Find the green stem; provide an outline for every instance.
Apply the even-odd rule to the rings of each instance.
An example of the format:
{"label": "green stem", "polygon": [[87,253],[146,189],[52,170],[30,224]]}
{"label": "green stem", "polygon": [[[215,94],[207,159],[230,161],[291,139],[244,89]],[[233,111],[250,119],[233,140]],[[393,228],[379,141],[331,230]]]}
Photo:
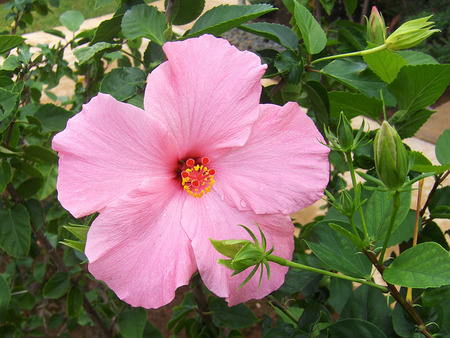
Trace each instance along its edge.
{"label": "green stem", "polygon": [[[352,183],[354,188],[355,194],[355,199],[356,197],[356,193],[357,185],[355,172],[353,164],[351,151],[347,151],[346,153],[347,161],[348,162],[352,180]],[[359,205],[358,210],[363,228],[364,236],[364,241],[367,245],[370,241],[370,238],[368,233],[364,215],[361,205],[360,207]],[[361,201],[357,201],[358,203]]]}
{"label": "green stem", "polygon": [[387,292],[388,291],[386,287],[369,281],[356,278],[348,276],[335,273],[325,270],[319,269],[301,264],[290,261],[278,256],[273,255],[269,255],[265,257],[268,260],[283,266],[286,266],[308,271],[328,276],[342,279],[366,285],[377,288],[383,292]]}
{"label": "green stem", "polygon": [[273,306],[278,308],[279,309],[288,317],[295,323],[297,323],[299,319],[291,312],[289,310],[287,307],[273,296],[272,295],[268,295],[267,298],[269,299],[269,303]]}
{"label": "green stem", "polygon": [[382,249],[379,260],[379,266],[383,265],[384,257],[387,247],[392,231],[398,211],[398,210],[400,206],[400,192],[396,191],[393,197],[393,209],[392,211],[389,225]]}
{"label": "green stem", "polygon": [[359,233],[358,232],[354,223],[353,216],[348,216],[349,221],[355,235],[360,239]]}
{"label": "green stem", "polygon": [[325,57],[312,61],[311,64],[313,64],[324,61],[329,60],[340,58],[355,56],[362,56],[370,54],[381,51],[387,48],[388,47],[384,44],[367,50],[363,50],[361,51],[348,53],[335,55]]}

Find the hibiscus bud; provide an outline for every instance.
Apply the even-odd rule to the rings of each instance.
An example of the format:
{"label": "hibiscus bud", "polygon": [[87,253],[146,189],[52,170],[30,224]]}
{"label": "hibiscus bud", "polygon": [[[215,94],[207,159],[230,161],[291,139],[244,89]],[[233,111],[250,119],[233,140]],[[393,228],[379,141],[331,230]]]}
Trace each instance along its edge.
{"label": "hibiscus bud", "polygon": [[374,142],[374,152],[375,166],[378,176],[388,189],[392,191],[397,191],[405,183],[408,171],[409,158],[406,150],[398,134],[394,128],[390,126],[388,122],[384,121],[381,127],[377,133]]}
{"label": "hibiscus bud", "polygon": [[434,22],[428,22],[428,20],[431,16],[426,17],[408,21],[402,25],[396,30],[386,39],[385,43],[388,49],[393,50],[407,49],[413,47],[421,42],[427,38],[431,35],[436,32],[440,32],[440,29],[430,29],[434,27]]}
{"label": "hibiscus bud", "polygon": [[265,252],[262,248],[257,246],[253,243],[246,243],[242,248],[236,255],[232,260],[232,264],[235,270],[239,271],[240,270],[244,270],[252,266],[258,265],[262,262],[265,257]]}
{"label": "hibiscus bud", "polygon": [[367,23],[367,31],[368,41],[373,44],[377,46],[384,44],[386,39],[386,28],[384,20],[381,14],[377,10],[376,6],[373,6],[372,11]]}
{"label": "hibiscus bud", "polygon": [[343,112],[341,112],[340,117],[337,128],[337,135],[340,147],[341,147],[342,151],[346,152],[352,149],[354,139],[353,134],[353,130],[350,123],[346,117]]}
{"label": "hibiscus bud", "polygon": [[249,240],[242,240],[244,239],[238,240],[233,239],[229,240],[215,240],[210,238],[210,241],[215,249],[220,253],[225,256],[229,258],[234,258],[236,255],[246,244],[251,243]]}
{"label": "hibiscus bud", "polygon": [[350,195],[348,191],[344,190],[343,190],[341,195],[340,198],[340,204],[342,209],[342,213],[345,215],[350,217],[353,216],[356,211],[357,207],[356,203]]}

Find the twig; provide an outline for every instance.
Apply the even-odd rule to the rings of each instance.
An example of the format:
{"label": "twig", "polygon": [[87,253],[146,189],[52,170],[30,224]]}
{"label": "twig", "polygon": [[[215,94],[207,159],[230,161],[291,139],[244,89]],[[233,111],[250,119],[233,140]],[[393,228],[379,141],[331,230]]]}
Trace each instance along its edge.
{"label": "twig", "polygon": [[360,19],[360,24],[363,25],[365,24],[365,18],[367,15],[369,4],[369,0],[364,0],[363,6]]}
{"label": "twig", "polygon": [[435,183],[428,196],[427,200],[424,205],[420,212],[420,215],[422,218],[435,192],[439,186],[447,177],[450,173],[450,170],[447,170],[444,174],[435,178]]}
{"label": "twig", "polygon": [[217,329],[214,325],[212,321],[212,316],[208,304],[206,297],[202,288],[202,282],[199,274],[197,273],[192,277],[189,285],[194,296],[195,301],[198,307],[199,312],[201,317],[204,322],[212,332],[213,336],[218,336],[219,333]]}
{"label": "twig", "polygon": [[287,307],[273,296],[271,295],[270,295],[266,297],[269,299],[269,303],[273,306],[278,308],[279,309],[295,323],[297,323],[299,319],[287,309]]}
{"label": "twig", "polygon": [[[427,337],[431,338],[432,336],[427,330],[426,326],[411,304],[409,304],[396,288],[395,286],[385,281],[387,285],[387,288],[389,292],[396,300],[414,321],[418,330]],[[385,267],[379,264],[376,256],[373,252],[366,250],[362,252],[368,257],[368,258],[376,268],[382,276],[385,269]]]}

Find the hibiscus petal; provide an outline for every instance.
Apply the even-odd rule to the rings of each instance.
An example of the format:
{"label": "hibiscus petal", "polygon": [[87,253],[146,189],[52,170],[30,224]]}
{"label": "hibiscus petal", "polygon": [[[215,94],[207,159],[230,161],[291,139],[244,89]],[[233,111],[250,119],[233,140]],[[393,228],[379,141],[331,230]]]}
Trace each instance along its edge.
{"label": "hibiscus petal", "polygon": [[321,197],[329,179],[329,167],[328,158],[329,148],[320,143],[323,139],[313,122],[296,103],[291,102],[282,107],[270,104],[260,105],[261,114],[255,125],[247,142],[242,148],[233,148],[228,154],[216,159],[212,165],[216,172],[214,177],[216,182],[213,188],[229,203],[241,210],[253,210],[256,214],[281,212],[285,214],[292,213],[312,204]]}
{"label": "hibiscus petal", "polygon": [[86,255],[89,261],[89,270],[95,278],[103,281],[116,293],[119,298],[135,307],[140,306],[147,308],[157,308],[170,302],[174,297],[175,290],[180,286],[188,284],[190,278],[196,270],[195,260],[189,240],[180,223],[183,202],[187,195],[179,187],[175,180],[162,178],[146,180],[139,189],[132,191],[108,205],[93,223],[88,233],[86,248]]}
{"label": "hibiscus petal", "polygon": [[209,290],[221,297],[226,297],[230,306],[252,299],[260,299],[277,289],[283,284],[288,268],[270,262],[271,276],[269,281],[265,270],[260,288],[258,289],[260,271],[243,287],[239,291],[238,288],[252,270],[252,267],[239,274],[231,277],[233,271],[217,263],[217,259],[226,257],[218,253],[210,243],[209,238],[218,240],[231,239],[252,239],[249,235],[239,224],[245,225],[253,231],[259,240],[259,231],[254,222],[258,223],[267,238],[267,251],[274,246],[273,254],[291,260],[294,247],[293,233],[294,227],[289,217],[281,214],[269,215],[257,215],[250,211],[240,211],[223,202],[216,193],[211,192],[200,198],[187,198],[182,212],[182,225],[191,240],[198,268],[203,281]]}
{"label": "hibiscus petal", "polygon": [[169,164],[176,165],[176,145],[161,122],[151,117],[142,110],[129,104],[119,102],[109,95],[100,94],[83,107],[81,112],[69,120],[66,129],[54,137],[52,147],[59,152],[59,172],[57,184],[58,198],[62,205],[76,217],[83,216],[102,209],[113,200],[131,190],[137,188],[143,180],[152,176],[161,176],[174,175],[174,170]]}
{"label": "hibiscus petal", "polygon": [[192,156],[201,150],[200,156],[213,156],[215,150],[219,148],[243,145],[247,139],[253,123],[259,115],[258,108],[261,90],[261,78],[266,68],[256,54],[239,51],[225,40],[216,38],[210,35],[205,35],[198,38],[166,43],[163,48],[169,60],[157,68],[149,75],[145,95],[144,105],[146,110],[163,122],[175,137],[179,146],[181,158],[187,155]]}

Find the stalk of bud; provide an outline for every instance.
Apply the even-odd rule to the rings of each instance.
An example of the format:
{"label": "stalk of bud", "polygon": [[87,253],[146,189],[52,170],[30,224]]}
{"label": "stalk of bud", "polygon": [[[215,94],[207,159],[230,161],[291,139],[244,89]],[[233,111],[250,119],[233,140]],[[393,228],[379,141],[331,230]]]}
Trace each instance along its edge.
{"label": "stalk of bud", "polygon": [[400,137],[396,131],[388,122],[384,121],[376,135],[374,142],[374,155],[376,171],[380,179],[389,190],[394,191],[398,191],[405,183],[408,172],[409,157]]}

